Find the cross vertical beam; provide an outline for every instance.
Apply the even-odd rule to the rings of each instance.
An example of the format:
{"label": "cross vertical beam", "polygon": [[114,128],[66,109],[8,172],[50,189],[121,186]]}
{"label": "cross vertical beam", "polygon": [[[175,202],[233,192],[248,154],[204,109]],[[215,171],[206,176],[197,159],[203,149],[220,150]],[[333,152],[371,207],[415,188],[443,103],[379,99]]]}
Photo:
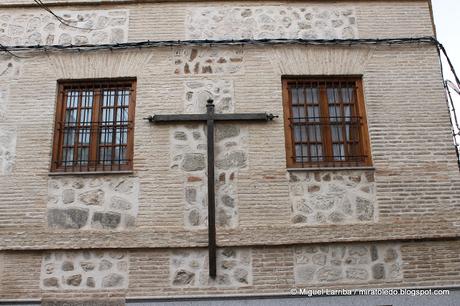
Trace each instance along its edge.
{"label": "cross vertical beam", "polygon": [[215,278],[217,273],[216,260],[217,255],[216,252],[216,237],[215,214],[215,184],[214,161],[214,105],[211,100],[206,104],[208,117],[207,120],[207,156],[208,186],[208,244],[209,274],[211,278]]}
{"label": "cross vertical beam", "polygon": [[150,116],[146,119],[152,123],[159,123],[199,122],[206,123],[207,127],[207,165],[208,179],[207,183],[208,191],[208,230],[209,274],[211,278],[215,278],[217,274],[217,266],[216,262],[217,258],[216,226],[215,221],[215,182],[214,151],[214,125],[216,121],[228,122],[239,121],[245,121],[249,122],[256,121],[266,122],[278,117],[272,114],[262,113],[246,113],[224,114],[216,114],[212,98],[207,101],[206,110],[206,114],[179,114],[157,115]]}

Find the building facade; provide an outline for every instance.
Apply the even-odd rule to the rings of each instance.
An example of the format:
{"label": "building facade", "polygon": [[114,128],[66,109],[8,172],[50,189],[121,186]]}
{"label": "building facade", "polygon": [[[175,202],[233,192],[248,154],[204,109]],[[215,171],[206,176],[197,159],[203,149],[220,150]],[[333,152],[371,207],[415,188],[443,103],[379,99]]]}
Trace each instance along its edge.
{"label": "building facade", "polygon": [[[45,3],[59,18],[27,0],[3,0],[0,6],[0,43],[4,46],[67,46],[0,53],[0,301],[31,300],[50,302],[97,300],[123,304],[126,299],[210,296],[289,295],[292,288],[399,288],[454,287],[460,284],[460,228],[459,175],[436,46],[430,43],[364,44],[359,39],[415,38],[435,36],[429,1],[224,1],[50,0]],[[269,112],[280,116],[267,123],[237,122],[215,123],[215,180],[217,239],[217,278],[209,278],[207,214],[206,128],[197,122],[154,125],[143,119],[154,114],[203,114],[208,99],[214,99],[215,113]],[[275,43],[270,39],[326,40],[321,44]],[[160,45],[119,48],[119,44],[162,40]],[[200,40],[233,40],[247,39],[240,43],[204,43]],[[70,46],[92,44],[92,50]]]}

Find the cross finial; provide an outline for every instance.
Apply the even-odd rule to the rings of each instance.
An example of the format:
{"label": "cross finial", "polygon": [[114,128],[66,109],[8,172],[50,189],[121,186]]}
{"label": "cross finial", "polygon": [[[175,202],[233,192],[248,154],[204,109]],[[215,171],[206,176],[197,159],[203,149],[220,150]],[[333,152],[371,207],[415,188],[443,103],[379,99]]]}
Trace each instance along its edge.
{"label": "cross finial", "polygon": [[207,100],[207,104],[206,106],[208,115],[209,114],[214,113],[214,109],[215,105],[213,104],[213,100],[214,99],[210,98]]}

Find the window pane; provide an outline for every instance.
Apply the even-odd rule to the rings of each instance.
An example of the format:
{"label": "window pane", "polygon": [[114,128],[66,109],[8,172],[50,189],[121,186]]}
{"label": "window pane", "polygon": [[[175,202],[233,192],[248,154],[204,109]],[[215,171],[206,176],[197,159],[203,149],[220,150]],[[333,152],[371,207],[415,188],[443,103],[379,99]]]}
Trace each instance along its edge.
{"label": "window pane", "polygon": [[115,148],[115,153],[114,157],[115,161],[122,163],[126,163],[127,162],[126,159],[127,159],[126,156],[127,151],[125,146],[118,146],[116,147]]}
{"label": "window pane", "polygon": [[292,107],[292,114],[293,118],[292,118],[294,122],[305,122],[305,108],[303,107],[299,107],[296,106]]}
{"label": "window pane", "polygon": [[330,105],[329,108],[329,113],[330,121],[337,122],[337,121],[341,121],[341,113],[340,106]]}
{"label": "window pane", "polygon": [[309,129],[309,140],[313,142],[321,142],[321,131],[320,126],[316,125],[314,126],[309,126],[308,131]]}
{"label": "window pane", "polygon": [[298,144],[300,145],[296,145],[295,148],[296,161],[301,163],[303,162],[307,162],[308,160],[309,155],[308,153],[309,149],[307,145],[301,144],[303,145]]}
{"label": "window pane", "polygon": [[69,108],[76,108],[78,107],[79,93],[78,91],[70,91],[68,92],[67,93],[67,98],[66,107]]}
{"label": "window pane", "polygon": [[124,122],[128,121],[128,109],[126,108],[118,108],[117,111],[117,116],[116,121],[120,123],[120,122]]}
{"label": "window pane", "polygon": [[103,106],[106,107],[113,107],[115,102],[115,94],[116,92],[112,90],[108,91],[109,90],[105,90],[104,92],[103,90]]}
{"label": "window pane", "polygon": [[322,161],[323,159],[322,145],[318,144],[320,145],[312,145],[310,146],[311,152],[311,160],[314,161],[319,162],[317,161]]}
{"label": "window pane", "polygon": [[86,165],[88,162],[89,157],[88,154],[89,151],[87,147],[81,147],[79,148],[78,149],[78,156],[79,156],[78,160],[78,164],[81,165]]}
{"label": "window pane", "polygon": [[320,120],[320,111],[319,106],[308,106],[307,111],[308,109],[308,121],[311,122],[319,122]]}
{"label": "window pane", "polygon": [[307,137],[307,133],[306,126],[294,126],[294,138],[296,142],[299,142],[306,141]]}
{"label": "window pane", "polygon": [[113,141],[113,135],[112,128],[103,127],[102,129],[101,127],[100,143],[103,144],[111,144]]}
{"label": "window pane", "polygon": [[130,91],[128,90],[124,90],[119,92],[119,106],[122,106],[127,107],[129,105],[129,101]]}
{"label": "window pane", "polygon": [[78,114],[76,109],[72,110],[67,110],[66,113],[65,123],[68,125],[71,124],[75,124],[77,121],[77,116]]}
{"label": "window pane", "polygon": [[307,104],[318,104],[319,100],[319,92],[318,88],[314,87],[309,87],[307,88],[306,89],[306,94]]}
{"label": "window pane", "polygon": [[344,148],[343,144],[333,144],[333,150],[334,160],[337,161],[341,161],[345,160],[344,152]]}
{"label": "window pane", "polygon": [[102,123],[104,124],[108,124],[113,123],[114,117],[114,109],[112,108],[105,108],[103,109],[102,110]]}
{"label": "window pane", "polygon": [[68,166],[68,165],[72,165],[73,161],[73,156],[74,148],[72,147],[68,148],[65,148],[63,151],[63,158],[64,164]]}
{"label": "window pane", "polygon": [[341,142],[343,141],[342,128],[342,127],[336,124],[335,125],[331,125],[331,129],[332,139],[333,142]]}
{"label": "window pane", "polygon": [[100,156],[99,161],[100,159],[100,163],[105,164],[111,164],[112,162],[112,147],[100,147],[100,153],[99,151]]}

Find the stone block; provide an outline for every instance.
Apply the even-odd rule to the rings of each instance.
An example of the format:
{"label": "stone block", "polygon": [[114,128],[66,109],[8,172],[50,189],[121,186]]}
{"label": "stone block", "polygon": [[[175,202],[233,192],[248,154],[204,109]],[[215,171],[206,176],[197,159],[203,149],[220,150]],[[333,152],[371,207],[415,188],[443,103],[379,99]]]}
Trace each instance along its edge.
{"label": "stone block", "polygon": [[79,229],[85,226],[87,222],[89,213],[88,209],[75,208],[63,209],[59,209],[55,208],[57,209],[52,209],[48,210],[48,226],[52,228],[75,229]]}
{"label": "stone block", "polygon": [[[11,13],[11,18],[5,22],[0,22],[0,33],[6,33],[9,37],[14,38],[15,45],[25,45],[88,44],[97,44],[114,42],[121,43],[127,41],[127,37],[129,21],[129,15],[127,10],[116,10],[68,11],[56,10],[56,14],[62,16],[72,24],[72,27],[65,26],[56,19],[52,19],[46,12],[35,11],[25,12],[27,11]],[[113,14],[111,13],[123,13],[122,17]]]}
{"label": "stone block", "polygon": [[60,251],[56,252],[45,253],[42,261],[41,284],[42,290],[52,290],[58,288],[64,290],[100,289],[104,288],[108,290],[112,289],[127,288],[129,265],[129,258],[126,253],[122,252],[86,251]]}
{"label": "stone block", "polygon": [[215,141],[218,142],[228,138],[237,137],[240,133],[240,129],[238,126],[232,125],[220,125],[216,127],[215,136]]}
{"label": "stone block", "polygon": [[385,268],[384,264],[383,264],[379,263],[381,264],[376,264],[372,266],[372,277],[377,280],[384,279],[385,277]]}
{"label": "stone block", "polygon": [[[296,278],[296,284],[305,284],[303,285],[326,283],[343,284],[347,284],[368,282],[372,280],[387,280],[396,281],[402,279],[400,254],[400,248],[399,244],[369,244],[362,243],[358,244],[333,244],[329,245],[325,244],[306,246],[299,246],[294,249],[294,270]],[[378,256],[379,253],[394,253],[391,258],[394,258],[394,262],[387,262]]]}
{"label": "stone block", "polygon": [[184,155],[184,158],[181,164],[181,168],[185,171],[199,171],[205,169],[206,165],[205,155],[204,154],[196,153],[189,153]]}
{"label": "stone block", "polygon": [[112,212],[95,212],[93,215],[92,221],[92,225],[99,225],[103,227],[101,228],[108,229],[115,229],[119,226],[121,219],[121,215],[120,213]]}
{"label": "stone block", "polygon": [[228,170],[232,168],[242,168],[246,167],[247,163],[247,157],[245,153],[246,152],[239,151],[235,151],[227,154],[226,154],[224,158],[216,161],[216,168],[226,170]]}
{"label": "stone block", "polygon": [[130,210],[132,207],[132,203],[125,199],[120,197],[114,196],[113,198],[112,196],[110,207],[114,209],[121,210]]}
{"label": "stone block", "polygon": [[75,191],[71,189],[67,189],[63,191],[62,196],[62,200],[64,204],[69,204],[74,202],[75,200]]}
{"label": "stone block", "polygon": [[[295,6],[268,6],[234,7],[216,7],[196,8],[190,11],[187,21],[187,37],[191,39],[250,39],[273,38],[285,38],[289,39],[298,38],[313,39],[356,38],[357,34],[356,18],[355,11],[346,7],[321,5]],[[331,15],[331,11],[339,13]],[[349,15],[342,14],[349,11]]]}
{"label": "stone block", "polygon": [[183,250],[171,253],[170,262],[171,285],[175,287],[199,287],[203,288],[214,287],[239,287],[252,285],[251,253],[250,250],[229,248],[218,250],[217,257],[217,276],[215,280],[209,279],[208,273],[207,252],[202,250]]}
{"label": "stone block", "polygon": [[174,276],[172,284],[176,286],[186,286],[191,284],[194,282],[195,274],[195,273],[184,270],[178,270]]}
{"label": "stone block", "polygon": [[102,279],[102,287],[105,288],[120,287],[122,286],[124,281],[124,277],[122,275],[113,273],[106,276]]}
{"label": "stone block", "polygon": [[83,203],[87,205],[102,205],[104,201],[104,191],[101,189],[97,189],[93,190],[90,190],[81,194],[78,199]]}
{"label": "stone block", "polygon": [[370,182],[367,178],[373,176],[372,171],[324,171],[320,172],[313,172],[290,174],[288,178],[289,180],[289,189],[293,215],[292,222],[295,223],[315,225],[328,224],[348,224],[370,222],[374,221],[375,192],[374,181]]}
{"label": "stone block", "polygon": [[[48,185],[48,205],[49,227],[72,228],[80,228],[89,229],[93,228],[102,229],[112,229],[116,228],[120,230],[125,228],[134,226],[134,220],[138,210],[138,203],[139,183],[137,178],[127,177],[115,177],[106,176],[102,177],[76,177],[50,178]],[[85,222],[91,216],[91,222]],[[59,227],[56,223],[62,224]]]}

